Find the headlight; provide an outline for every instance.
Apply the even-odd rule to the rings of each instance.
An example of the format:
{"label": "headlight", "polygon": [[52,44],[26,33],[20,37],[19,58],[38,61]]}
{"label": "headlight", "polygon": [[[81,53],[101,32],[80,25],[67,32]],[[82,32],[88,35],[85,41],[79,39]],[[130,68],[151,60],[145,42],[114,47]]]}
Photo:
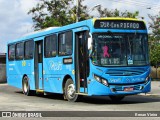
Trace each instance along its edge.
{"label": "headlight", "polygon": [[94,74],[94,78],[99,82],[101,82],[101,78],[98,76]]}
{"label": "headlight", "polygon": [[94,74],[93,77],[94,75],[94,79],[106,86],[109,86],[108,81],[105,79],[98,76]]}
{"label": "headlight", "polygon": [[150,77],[148,75],[145,80],[145,84],[147,84],[150,79]]}
{"label": "headlight", "polygon": [[108,86],[108,81],[102,78],[102,84],[105,84],[103,85]]}

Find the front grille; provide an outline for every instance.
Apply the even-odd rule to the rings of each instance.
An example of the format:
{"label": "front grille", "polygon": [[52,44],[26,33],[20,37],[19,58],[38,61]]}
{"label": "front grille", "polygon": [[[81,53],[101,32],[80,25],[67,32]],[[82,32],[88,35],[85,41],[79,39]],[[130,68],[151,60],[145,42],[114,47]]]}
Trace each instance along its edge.
{"label": "front grille", "polygon": [[117,86],[119,85],[115,86],[116,91],[124,91],[124,87],[133,87],[133,90],[140,90],[140,85],[128,86]]}
{"label": "front grille", "polygon": [[105,73],[108,74],[111,76],[131,76],[140,75],[144,73],[146,71],[143,69],[110,69]]}
{"label": "front grille", "polygon": [[120,86],[124,85],[122,86],[126,85],[130,85],[141,84],[145,84],[145,81],[143,81],[141,82],[128,83],[109,83],[109,85],[117,85],[115,86],[122,85]]}

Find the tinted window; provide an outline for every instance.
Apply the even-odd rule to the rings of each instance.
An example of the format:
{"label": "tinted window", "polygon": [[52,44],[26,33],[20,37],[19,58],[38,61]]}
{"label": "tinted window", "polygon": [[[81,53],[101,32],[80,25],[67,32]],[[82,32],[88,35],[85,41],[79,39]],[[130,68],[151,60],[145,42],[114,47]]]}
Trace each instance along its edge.
{"label": "tinted window", "polygon": [[66,32],[59,35],[59,55],[71,55],[72,53],[72,32],[70,31],[68,32]]}
{"label": "tinted window", "polygon": [[8,49],[8,59],[10,60],[14,60],[15,58],[15,45],[10,45]]}
{"label": "tinted window", "polygon": [[45,55],[44,53],[45,57],[52,57],[56,56],[57,50],[56,51],[57,41],[56,43],[57,39],[57,36],[56,35],[52,35],[45,38]]}
{"label": "tinted window", "polygon": [[21,43],[17,43],[16,46],[16,59],[18,60],[22,60],[24,55],[24,43],[23,42]]}
{"label": "tinted window", "polygon": [[34,43],[34,41],[32,40],[25,42],[25,59],[32,59],[33,57]]}

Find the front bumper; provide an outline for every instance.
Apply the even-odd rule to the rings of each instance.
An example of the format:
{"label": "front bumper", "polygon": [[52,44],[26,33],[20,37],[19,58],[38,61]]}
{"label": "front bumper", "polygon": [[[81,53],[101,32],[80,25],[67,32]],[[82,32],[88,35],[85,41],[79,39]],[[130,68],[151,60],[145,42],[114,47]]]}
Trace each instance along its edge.
{"label": "front bumper", "polygon": [[[132,85],[134,84],[130,85],[109,85],[108,87],[96,81],[89,82],[91,83],[89,84],[88,85],[88,95],[92,96],[93,95],[104,95],[102,96],[107,95],[105,96],[112,95],[132,95],[141,93],[145,93],[150,92],[151,88],[151,80],[150,80],[145,84],[136,84]],[[125,88],[132,88],[132,90],[124,91]]]}

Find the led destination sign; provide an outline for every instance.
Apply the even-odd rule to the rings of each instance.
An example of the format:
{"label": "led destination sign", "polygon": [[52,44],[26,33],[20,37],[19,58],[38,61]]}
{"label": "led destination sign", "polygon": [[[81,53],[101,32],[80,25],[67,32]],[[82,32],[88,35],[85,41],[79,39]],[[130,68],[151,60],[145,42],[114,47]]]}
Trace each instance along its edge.
{"label": "led destination sign", "polygon": [[126,21],[118,20],[96,20],[94,26],[95,28],[100,29],[129,29],[138,30],[142,30],[146,29],[144,22],[138,21],[128,21],[124,20]]}

